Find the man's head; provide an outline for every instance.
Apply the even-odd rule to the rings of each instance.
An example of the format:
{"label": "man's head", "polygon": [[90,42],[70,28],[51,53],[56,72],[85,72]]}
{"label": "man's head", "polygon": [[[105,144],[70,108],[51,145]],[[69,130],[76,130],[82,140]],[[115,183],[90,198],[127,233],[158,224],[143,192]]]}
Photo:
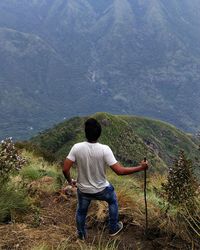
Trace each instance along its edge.
{"label": "man's head", "polygon": [[89,142],[95,142],[97,141],[101,134],[101,126],[96,119],[93,118],[89,118],[85,123],[85,133],[86,137]]}

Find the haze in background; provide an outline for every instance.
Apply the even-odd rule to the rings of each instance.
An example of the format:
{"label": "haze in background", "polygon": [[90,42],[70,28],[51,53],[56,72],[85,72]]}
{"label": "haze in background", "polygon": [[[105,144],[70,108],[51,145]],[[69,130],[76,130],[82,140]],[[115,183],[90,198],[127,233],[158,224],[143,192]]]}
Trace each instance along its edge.
{"label": "haze in background", "polygon": [[199,1],[195,0],[98,0],[0,0],[0,7],[0,138],[12,136],[16,139],[24,139],[48,127],[57,122],[69,117],[89,114],[99,111],[105,111],[113,113],[141,115],[161,119],[172,123],[178,127],[191,132],[197,131],[200,127],[200,8]]}

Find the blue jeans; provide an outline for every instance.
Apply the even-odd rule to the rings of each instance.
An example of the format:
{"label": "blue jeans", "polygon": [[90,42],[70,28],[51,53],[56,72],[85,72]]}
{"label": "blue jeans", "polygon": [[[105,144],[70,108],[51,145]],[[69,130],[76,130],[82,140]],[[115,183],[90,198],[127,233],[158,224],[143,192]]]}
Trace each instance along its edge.
{"label": "blue jeans", "polygon": [[103,191],[93,194],[84,193],[77,189],[78,198],[78,202],[76,216],[77,229],[79,238],[85,238],[86,236],[85,222],[89,205],[92,200],[100,200],[105,201],[108,203],[109,207],[109,229],[111,234],[117,230],[118,216],[118,204],[116,194],[112,185],[107,186]]}

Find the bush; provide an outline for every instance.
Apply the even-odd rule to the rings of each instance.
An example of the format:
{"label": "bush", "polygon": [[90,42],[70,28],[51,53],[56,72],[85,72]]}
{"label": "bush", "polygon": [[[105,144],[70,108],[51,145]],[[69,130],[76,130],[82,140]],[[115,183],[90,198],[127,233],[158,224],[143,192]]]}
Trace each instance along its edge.
{"label": "bush", "polygon": [[21,183],[17,181],[16,183],[12,182],[10,177],[15,171],[19,171],[25,163],[27,161],[22,157],[20,156],[13,143],[11,138],[3,140],[0,144],[0,184],[1,182],[0,191],[0,222],[6,222],[11,221],[12,217],[13,211],[25,211],[28,207],[25,190],[21,186],[20,188]]}
{"label": "bush", "polygon": [[169,170],[168,174],[167,183],[162,185],[163,186],[164,194],[169,204],[176,205],[193,205],[195,202],[196,192],[198,187],[197,182],[194,176],[193,171],[192,165],[191,161],[186,158],[183,150],[179,154],[179,155],[178,159],[176,159],[174,164]]}
{"label": "bush", "polygon": [[11,174],[16,171],[19,171],[25,163],[26,161],[24,158],[20,156],[12,141],[12,138],[8,138],[0,142],[0,179],[1,183],[5,183],[8,182]]}

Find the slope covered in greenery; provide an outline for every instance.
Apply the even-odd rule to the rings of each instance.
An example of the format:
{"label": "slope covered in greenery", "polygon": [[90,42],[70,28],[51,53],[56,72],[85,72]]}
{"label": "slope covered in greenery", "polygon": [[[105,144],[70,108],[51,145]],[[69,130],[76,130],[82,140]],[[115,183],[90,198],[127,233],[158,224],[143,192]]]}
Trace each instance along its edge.
{"label": "slope covered in greenery", "polygon": [[[107,178],[115,187],[119,205],[119,218],[124,222],[124,228],[120,234],[113,238],[108,235],[107,220],[108,222],[108,208],[106,203],[99,201],[93,201],[89,208],[87,219],[88,237],[85,241],[77,241],[75,214],[77,202],[76,193],[76,188],[70,186],[66,183],[60,167],[55,164],[51,164],[43,159],[42,157],[38,157],[31,152],[23,150],[18,154],[26,160],[26,164],[18,171],[9,175],[9,182],[0,187],[0,249],[39,250],[76,250],[80,249],[89,250],[125,250],[129,249],[142,250],[146,250],[163,249],[168,250],[175,249],[179,250],[186,249],[199,249],[200,222],[200,198],[199,200],[200,193],[190,178],[190,183],[183,188],[186,193],[191,191],[190,187],[195,187],[194,207],[184,200],[180,203],[171,204],[167,198],[170,193],[162,189],[165,182],[165,187],[174,185],[178,188],[182,187],[184,182],[174,180],[169,176],[156,174],[152,175],[148,175],[147,189],[148,209],[148,231],[145,226],[144,185],[143,179],[137,178],[138,174],[127,176],[118,176],[112,171],[108,169]],[[76,179],[76,169],[72,167],[71,176]],[[115,121],[116,117],[106,115],[110,122]],[[96,117],[105,119],[105,114],[97,114]],[[0,159],[2,159],[2,145],[0,142]],[[122,120],[121,116],[116,119]]]}
{"label": "slope covered in greenery", "polygon": [[[114,153],[117,159],[126,165],[131,165],[136,164],[141,161],[146,156],[153,166],[151,170],[160,170],[167,167],[173,160],[181,149],[183,149],[188,157],[194,160],[198,155],[198,145],[193,140],[191,136],[182,132],[171,125],[160,121],[144,118],[132,116],[128,116],[114,115],[106,113],[97,113],[91,116],[95,118],[102,124],[102,134],[99,141],[110,146]],[[32,138],[28,145],[43,154],[47,159],[55,161],[63,161],[73,144],[85,140],[84,133],[84,121],[89,117],[76,117],[59,124],[52,128],[47,130]]]}

